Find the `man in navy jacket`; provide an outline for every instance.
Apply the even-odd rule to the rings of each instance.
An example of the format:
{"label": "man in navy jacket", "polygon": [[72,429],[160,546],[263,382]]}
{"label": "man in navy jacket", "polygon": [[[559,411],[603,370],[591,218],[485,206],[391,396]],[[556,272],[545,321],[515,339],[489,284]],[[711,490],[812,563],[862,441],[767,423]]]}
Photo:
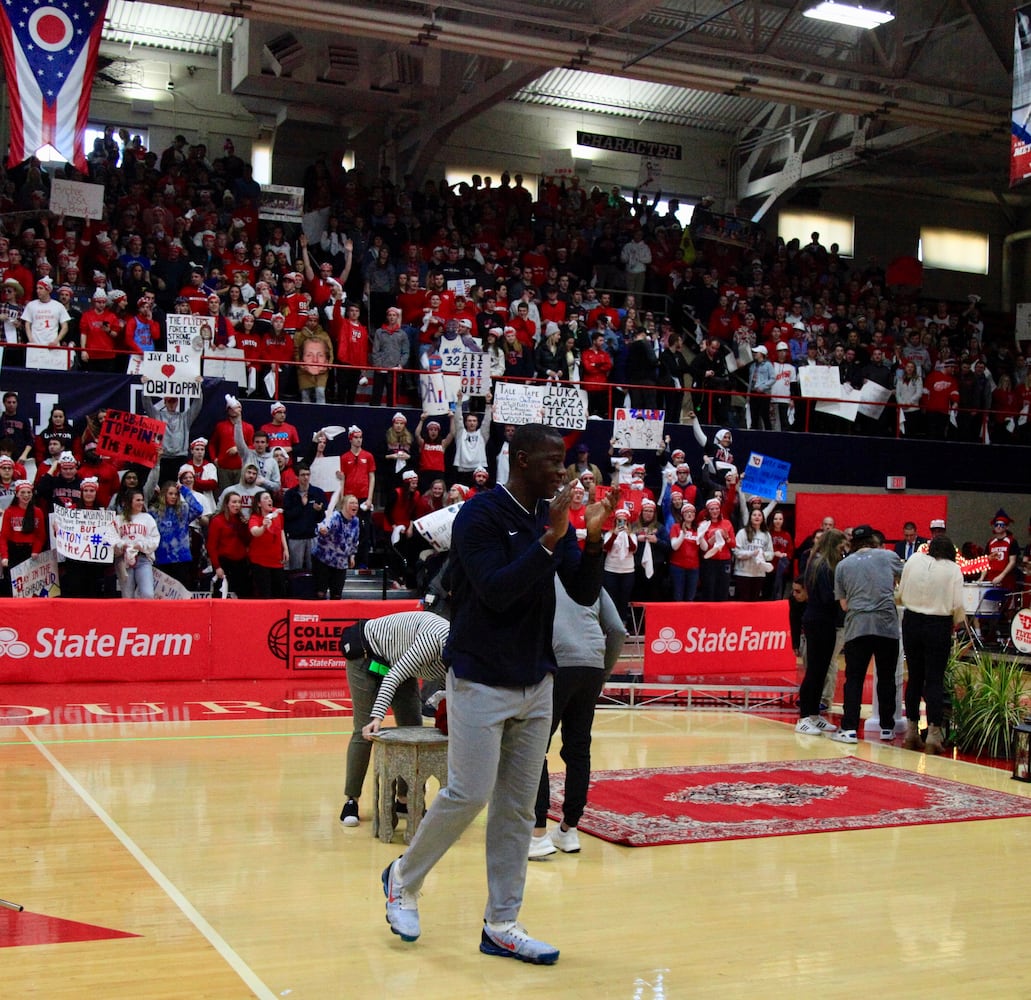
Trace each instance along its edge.
{"label": "man in navy jacket", "polygon": [[427,874],[489,801],[486,835],[488,894],[480,951],[538,964],[554,964],[559,950],[528,935],[517,920],[522,901],[527,865],[527,845],[533,829],[536,791],[550,733],[553,675],[556,668],[551,639],[555,608],[554,579],[556,573],[576,603],[591,605],[600,594],[603,564],[602,527],[613,509],[614,492],[607,500],[589,505],[585,517],[587,536],[582,554],[567,516],[573,489],[564,482],[564,441],[555,429],[533,424],[519,427],[511,440],[509,481],[464,503],[454,522],[451,546],[453,613],[451,630],[445,653],[449,740],[448,783],[437,796],[406,853],[383,872],[388,924],[404,941],[415,941],[420,931],[416,898]]}

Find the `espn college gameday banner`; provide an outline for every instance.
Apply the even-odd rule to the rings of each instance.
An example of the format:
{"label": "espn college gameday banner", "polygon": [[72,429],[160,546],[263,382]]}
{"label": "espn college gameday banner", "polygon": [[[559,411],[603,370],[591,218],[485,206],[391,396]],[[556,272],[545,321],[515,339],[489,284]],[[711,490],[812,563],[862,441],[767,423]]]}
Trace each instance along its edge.
{"label": "espn college gameday banner", "polygon": [[358,619],[418,609],[418,601],[349,601],[331,602],[219,600],[201,599],[189,601],[0,599],[0,683],[257,679],[298,679],[302,677],[343,677],[346,663],[339,649],[340,633]]}
{"label": "espn college gameday banner", "polygon": [[755,677],[769,683],[771,672],[780,675],[786,685],[794,685],[797,680],[796,659],[792,649],[787,601],[749,603],[645,603],[645,637],[642,678],[647,682],[706,680],[717,676],[729,683],[746,683]]}

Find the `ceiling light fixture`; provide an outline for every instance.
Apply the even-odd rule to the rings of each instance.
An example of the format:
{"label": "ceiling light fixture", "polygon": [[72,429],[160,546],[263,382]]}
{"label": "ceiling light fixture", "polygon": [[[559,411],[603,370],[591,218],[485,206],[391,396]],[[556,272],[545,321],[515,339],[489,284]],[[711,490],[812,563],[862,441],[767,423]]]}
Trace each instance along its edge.
{"label": "ceiling light fixture", "polygon": [[895,15],[889,12],[879,11],[837,2],[833,0],[821,0],[823,1],[804,11],[804,16],[816,19],[859,28],[871,29],[894,20]]}

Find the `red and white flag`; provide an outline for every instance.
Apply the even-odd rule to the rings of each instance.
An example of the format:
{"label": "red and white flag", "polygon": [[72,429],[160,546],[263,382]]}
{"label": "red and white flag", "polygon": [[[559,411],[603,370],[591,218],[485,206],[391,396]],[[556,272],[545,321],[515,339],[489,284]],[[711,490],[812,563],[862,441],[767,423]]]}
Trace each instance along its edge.
{"label": "red and white flag", "polygon": [[91,92],[107,0],[0,0],[0,35],[10,108],[10,153],[7,165],[16,166],[48,143],[83,173],[87,168],[84,140]]}

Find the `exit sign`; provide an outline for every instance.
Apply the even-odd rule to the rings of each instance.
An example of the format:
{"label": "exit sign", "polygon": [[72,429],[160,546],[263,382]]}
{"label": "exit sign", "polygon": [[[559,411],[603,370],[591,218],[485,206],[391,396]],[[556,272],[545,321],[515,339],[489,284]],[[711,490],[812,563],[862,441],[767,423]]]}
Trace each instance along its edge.
{"label": "exit sign", "polygon": [[906,476],[887,476],[886,489],[893,491],[900,491],[906,489]]}

